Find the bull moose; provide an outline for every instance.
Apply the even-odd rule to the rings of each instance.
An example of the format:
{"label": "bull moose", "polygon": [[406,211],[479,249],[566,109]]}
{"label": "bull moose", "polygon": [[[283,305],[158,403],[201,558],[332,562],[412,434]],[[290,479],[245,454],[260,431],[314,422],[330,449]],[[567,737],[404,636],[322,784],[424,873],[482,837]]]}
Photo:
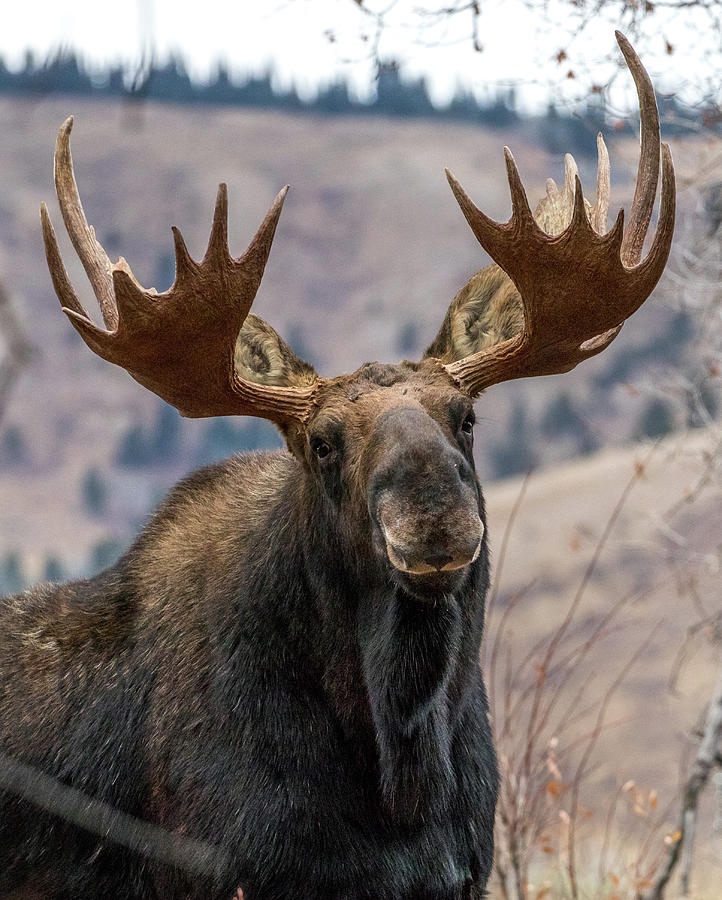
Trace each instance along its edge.
{"label": "bull moose", "polygon": [[[4,776],[0,798],[0,896],[57,898],[174,898],[270,900],[458,900],[483,897],[492,865],[497,772],[479,656],[490,567],[484,504],[473,461],[474,398],[503,380],[563,372],[607,347],[659,280],[669,254],[675,215],[674,172],[668,146],[661,144],[656,103],[650,79],[624,36],[617,36],[641,100],[641,159],[629,223],[621,213],[608,232],[609,160],[600,135],[595,206],[585,201],[573,159],[567,156],[564,188],[547,183],[547,194],[532,214],[512,154],[505,150],[513,213],[508,224],[495,223],[479,210],[448,172],[451,189],[477,239],[496,263],[475,274],[452,302],[437,336],[419,362],[367,363],[352,374],[323,379],[269,325],[249,311],[262,277],[286,191],[281,191],[245,253],[236,260],[227,251],[227,190],[220,186],[208,248],[202,262],[193,261],[175,228],[176,279],[165,294],[142,288],[123,258],[112,265],[83,214],[70,157],[71,118],[60,129],[55,156],[55,182],[63,220],[98,300],[105,328],[94,325],[70,284],[47,211],[42,207],[42,227],[50,276],[65,313],[89,347],[188,416],[249,415],[271,420],[285,436],[286,451],[242,455],[192,474],[175,487],[128,552],[111,568],[88,580],[40,586],[0,602],[0,774],[13,762],[39,779],[14,788]],[[657,190],[661,156],[660,218],[648,255],[641,257]],[[136,822],[141,838],[122,837],[113,814],[131,830]],[[160,833],[178,853],[154,852]],[[44,784],[56,787],[57,804],[39,795]]]}

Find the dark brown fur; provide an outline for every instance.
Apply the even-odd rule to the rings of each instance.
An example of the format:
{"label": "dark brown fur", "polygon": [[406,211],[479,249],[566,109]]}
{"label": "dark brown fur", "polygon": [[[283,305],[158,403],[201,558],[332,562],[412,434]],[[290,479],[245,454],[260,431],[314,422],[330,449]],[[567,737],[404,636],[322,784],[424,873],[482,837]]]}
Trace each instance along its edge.
{"label": "dark brown fur", "polygon": [[[39,588],[0,602],[0,749],[88,795],[140,819],[221,849],[230,861],[223,871],[202,878],[126,849],[40,811],[14,794],[0,794],[0,896],[43,882],[47,898],[229,898],[240,883],[248,900],[303,897],[309,900],[459,900],[481,896],[490,871],[496,774],[478,658],[489,569],[485,534],[478,559],[461,569],[425,576],[409,575],[390,566],[378,517],[392,516],[397,531],[427,554],[434,535],[447,544],[463,544],[474,521],[485,521],[482,496],[474,475],[468,424],[472,403],[434,359],[396,367],[370,363],[351,375],[324,382],[306,428],[287,435],[291,452],[242,456],[195,474],[177,487],[127,554],[113,568],[89,581]],[[317,441],[327,441],[333,452],[319,456]]]}

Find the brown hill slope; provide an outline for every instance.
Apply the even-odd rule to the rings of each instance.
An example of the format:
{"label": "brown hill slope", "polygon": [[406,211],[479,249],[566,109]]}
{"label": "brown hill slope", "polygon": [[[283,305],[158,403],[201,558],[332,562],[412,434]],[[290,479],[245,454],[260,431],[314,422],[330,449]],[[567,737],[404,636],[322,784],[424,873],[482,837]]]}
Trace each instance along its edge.
{"label": "brown hill slope", "polygon": [[[5,123],[0,149],[0,274],[22,309],[39,352],[15,394],[4,424],[22,430],[26,452],[16,471],[24,476],[74,466],[81,457],[109,477],[121,440],[135,424],[154,420],[158,402],[138,389],[125,374],[91,357],[58,311],[46,271],[38,226],[38,206],[45,199],[59,224],[52,188],[52,150],[58,126],[71,111],[76,117],[72,146],[84,205],[109,253],[128,257],[141,282],[163,289],[173,280],[170,224],[181,225],[192,252],[200,254],[207,238],[216,184],[228,180],[231,206],[231,247],[243,249],[279,187],[289,181],[292,187],[256,307],[326,375],[350,370],[367,359],[391,360],[418,355],[433,336],[451,298],[473,272],[486,262],[447,187],[442,168],[448,164],[487,212],[503,220],[509,207],[501,147],[506,142],[513,146],[531,198],[542,196],[545,177],[562,174],[562,162],[527,144],[522,133],[489,133],[473,127],[437,122],[298,116],[262,111],[148,105],[133,113],[120,102],[103,104],[70,98],[47,98],[32,102],[0,97],[0,113]],[[567,376],[499,386],[478,408],[485,424],[478,455],[485,474],[493,476],[523,468],[532,459],[543,465],[594,447],[635,437],[648,398],[620,388],[640,369],[677,360],[684,323],[660,302],[649,302],[609,350]],[[183,422],[180,445],[165,481],[209,456],[200,450],[210,425]],[[613,207],[629,201],[636,148],[622,143],[613,149]],[[70,274],[88,298],[82,270],[64,242]],[[581,160],[585,183],[592,188],[592,165]],[[129,519],[114,519],[115,530],[128,531]],[[122,506],[147,508],[148,497]],[[561,392],[568,402],[553,410]],[[0,467],[9,468],[0,446]]]}

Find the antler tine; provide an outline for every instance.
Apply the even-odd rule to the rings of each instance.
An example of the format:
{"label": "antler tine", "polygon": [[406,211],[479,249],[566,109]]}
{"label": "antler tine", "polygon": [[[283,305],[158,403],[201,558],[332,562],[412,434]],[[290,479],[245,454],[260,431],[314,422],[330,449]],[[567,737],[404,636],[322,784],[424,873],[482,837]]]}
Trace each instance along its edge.
{"label": "antler tine", "polygon": [[509,226],[495,221],[479,210],[447,167],[445,173],[450,187],[468,223],[480,244],[493,256],[492,248],[503,241],[503,237]]}
{"label": "antler tine", "polygon": [[607,221],[610,193],[610,163],[608,151],[601,132],[597,136],[598,163],[597,178],[596,201],[592,211],[591,218],[592,226],[597,233],[601,235],[605,234],[607,230]]}
{"label": "antler tine", "polygon": [[77,296],[68,277],[60,252],[56,236],[45,203],[41,203],[41,224],[47,262],[54,288],[64,310],[70,310],[90,321],[87,313]]}
{"label": "antler tine", "polygon": [[220,262],[225,262],[231,258],[228,248],[228,208],[227,187],[225,183],[221,183],[218,188],[211,231],[207,248],[203,262],[216,258]]}
{"label": "antler tine", "polygon": [[593,233],[593,229],[588,214],[588,204],[584,197],[580,178],[577,172],[574,177],[573,211],[569,229],[579,235],[585,232],[589,234]]}
{"label": "antler tine", "polygon": [[526,193],[511,150],[505,145],[504,153],[512,204],[512,218],[510,222],[520,229],[529,227],[534,228],[534,219],[528,201]]}
{"label": "antler tine", "polygon": [[636,265],[640,260],[644,241],[651,218],[656,193],[660,164],[660,131],[658,111],[653,87],[649,76],[636,53],[627,39],[621,32],[615,31],[616,38],[636,86],[640,110],[640,128],[641,138],[640,157],[634,197],[622,248],[622,260],[626,266]]}
{"label": "antler tine", "polygon": [[[558,235],[564,232],[572,220],[576,202],[576,181],[578,177],[578,168],[576,162],[571,154],[566,154],[564,158],[565,177],[564,184],[560,191],[553,179],[549,178],[546,183],[546,196],[540,200],[534,212],[534,220],[542,231],[547,234]],[[582,198],[585,210],[588,206],[587,202]]]}
{"label": "antler tine", "polygon": [[113,291],[112,278],[112,266],[105,252],[96,239],[94,229],[88,225],[80,199],[74,173],[70,145],[70,135],[73,124],[72,115],[63,123],[57,138],[54,168],[55,185],[62,216],[69,236],[87,275],[99,304],[106,327],[112,329],[116,327],[118,318]]}
{"label": "antler tine", "polygon": [[181,232],[176,226],[172,226],[171,230],[173,235],[175,256],[175,283],[179,285],[191,278],[198,269],[197,265],[193,260],[188,250]]}
{"label": "antler tine", "polygon": [[244,318],[250,308],[261,281],[271,249],[279,219],[282,211],[284,202],[290,188],[286,184],[279,192],[245,252],[236,260],[230,260],[235,270],[245,283],[246,297],[249,301],[243,310]]}
{"label": "antler tine", "polygon": [[498,255],[503,253],[508,242],[510,233],[522,234],[529,231],[538,230],[513,156],[508,147],[504,147],[504,152],[512,204],[512,215],[507,223],[498,223],[479,210],[449,169],[445,169],[446,177],[454,195],[467,221],[479,242],[495,261],[500,262]]}
{"label": "antler tine", "polygon": [[662,182],[659,217],[655,234],[652,245],[646,257],[633,271],[637,274],[641,281],[648,283],[650,293],[661,276],[670,252],[674,229],[676,210],[676,193],[673,162],[669,145],[664,142],[661,146],[662,160]]}

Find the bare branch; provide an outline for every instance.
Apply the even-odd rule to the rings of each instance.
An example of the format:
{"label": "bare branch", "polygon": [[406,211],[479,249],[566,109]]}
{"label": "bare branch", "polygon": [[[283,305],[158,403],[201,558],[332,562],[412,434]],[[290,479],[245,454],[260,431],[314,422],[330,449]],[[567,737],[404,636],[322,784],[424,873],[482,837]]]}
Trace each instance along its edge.
{"label": "bare branch", "polygon": [[659,874],[646,900],[663,900],[666,888],[677,864],[683,856],[682,884],[681,888],[682,896],[688,896],[693,856],[699,797],[708,780],[711,769],[716,765],[719,744],[722,739],[722,661],[721,659],[717,680],[708,707],[702,737],[693,768],[684,788],[678,827],[679,839],[670,844],[665,865]]}
{"label": "bare branch", "polygon": [[225,852],[204,842],[182,836],[138,819],[61,782],[32,766],[28,765],[0,752],[0,788],[18,795],[42,809],[101,837],[126,847],[133,851],[193,874],[210,876],[219,875],[228,869],[230,861]]}

